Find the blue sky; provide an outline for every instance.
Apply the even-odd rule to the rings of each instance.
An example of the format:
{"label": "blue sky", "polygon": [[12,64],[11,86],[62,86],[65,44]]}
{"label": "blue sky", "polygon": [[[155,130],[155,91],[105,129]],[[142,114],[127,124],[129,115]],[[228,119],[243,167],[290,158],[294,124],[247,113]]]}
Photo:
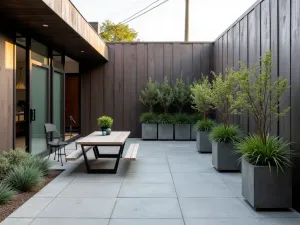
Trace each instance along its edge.
{"label": "blue sky", "polygon": [[[213,41],[219,35],[250,7],[257,0],[190,0],[190,41]],[[135,29],[139,34],[140,41],[184,41],[184,26],[185,0],[169,0],[168,2],[137,19],[129,23],[129,26]],[[107,19],[111,20],[116,23],[120,22],[154,2],[156,0],[71,0],[74,4],[88,21],[96,21],[101,22]],[[164,1],[160,0],[157,4]]]}

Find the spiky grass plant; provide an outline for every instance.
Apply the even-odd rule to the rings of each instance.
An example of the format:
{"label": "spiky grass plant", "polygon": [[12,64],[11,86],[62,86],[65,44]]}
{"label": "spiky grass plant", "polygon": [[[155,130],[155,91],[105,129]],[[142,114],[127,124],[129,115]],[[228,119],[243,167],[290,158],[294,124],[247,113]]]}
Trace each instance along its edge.
{"label": "spiky grass plant", "polygon": [[233,143],[239,140],[241,136],[241,132],[238,126],[237,126],[230,124],[228,125],[220,124],[212,128],[210,135],[211,139],[216,142],[221,143]]}
{"label": "spiky grass plant", "polygon": [[161,124],[173,124],[174,122],[174,118],[171,114],[163,113],[165,114],[160,114],[158,117],[158,123]]}
{"label": "spiky grass plant", "polygon": [[41,184],[44,181],[42,172],[37,168],[35,168],[31,166],[22,165],[16,167],[10,171],[5,179],[5,182],[13,188],[19,191],[26,192],[26,191],[30,191],[34,188]]}
{"label": "spiky grass plant", "polygon": [[174,117],[174,123],[177,124],[190,124],[190,119],[188,115],[186,114],[176,114]]}
{"label": "spiky grass plant", "polygon": [[16,166],[21,164],[28,160],[28,159],[32,156],[23,149],[14,149],[16,150],[12,150],[3,153],[3,156],[8,159],[10,165],[12,166],[16,165]]}
{"label": "spiky grass plant", "polygon": [[15,191],[7,184],[3,182],[1,183],[0,184],[0,205],[7,203],[8,201],[12,199],[12,198],[15,193]]}
{"label": "spiky grass plant", "polygon": [[158,121],[158,115],[154,113],[148,112],[146,113],[141,114],[140,118],[140,122],[146,124],[156,124]]}
{"label": "spiky grass plant", "polygon": [[243,158],[253,165],[262,166],[268,166],[271,172],[271,167],[275,166],[279,171],[279,169],[283,171],[285,167],[290,167],[293,165],[291,159],[294,153],[290,149],[290,143],[283,140],[282,138],[273,136],[266,136],[266,142],[264,143],[263,139],[258,135],[251,135],[246,137],[240,142],[236,144],[237,150],[241,153]]}
{"label": "spiky grass plant", "polygon": [[198,121],[195,125],[196,130],[199,131],[208,131],[206,132],[212,131],[210,130],[214,127],[215,123],[211,120],[207,119],[206,120],[202,120]]}
{"label": "spiky grass plant", "polygon": [[51,167],[51,162],[47,159],[42,158],[38,156],[32,156],[34,157],[30,157],[24,164],[26,166],[36,168],[41,172],[43,176],[44,176],[48,175]]}

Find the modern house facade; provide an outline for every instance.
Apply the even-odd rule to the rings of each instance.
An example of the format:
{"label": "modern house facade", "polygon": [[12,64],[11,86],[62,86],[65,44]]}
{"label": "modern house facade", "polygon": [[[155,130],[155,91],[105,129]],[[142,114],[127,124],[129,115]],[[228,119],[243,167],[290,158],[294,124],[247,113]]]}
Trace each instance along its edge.
{"label": "modern house facade", "polygon": [[[283,137],[292,142],[293,149],[300,153],[299,123],[300,105],[297,99],[300,92],[300,67],[297,61],[300,50],[300,2],[296,0],[259,0],[214,42],[162,42],[106,43],[101,40],[97,24],[89,24],[69,0],[0,0],[0,110],[0,149],[6,151],[20,146],[35,154],[42,154],[46,149],[43,123],[50,122],[56,125],[60,133],[65,134],[66,138],[73,138],[78,134],[85,135],[98,128],[95,119],[104,113],[115,118],[115,130],[131,130],[132,137],[140,137],[139,114],[145,110],[139,102],[139,94],[150,77],[162,82],[165,75],[172,81],[181,76],[190,81],[201,78],[201,74],[209,74],[210,71],[223,72],[227,66],[238,67],[238,62],[243,60],[246,65],[254,64],[265,51],[272,50],[274,61],[274,77],[281,76],[288,79],[291,88],[281,103],[283,107],[291,106],[290,113],[272,126],[272,133]],[[300,160],[296,159],[293,180],[294,207],[300,210]],[[231,121],[242,127],[245,132],[255,132],[250,118],[234,116]]]}

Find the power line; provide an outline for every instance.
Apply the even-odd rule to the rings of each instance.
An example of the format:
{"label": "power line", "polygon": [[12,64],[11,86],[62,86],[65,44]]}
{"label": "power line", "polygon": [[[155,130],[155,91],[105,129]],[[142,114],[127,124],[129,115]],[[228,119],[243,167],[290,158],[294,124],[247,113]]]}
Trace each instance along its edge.
{"label": "power line", "polygon": [[129,6],[128,7],[121,10],[116,13],[112,14],[111,15],[110,17],[109,15],[109,19],[111,17],[113,16],[113,18],[115,18],[127,12],[132,9],[137,5],[140,5],[138,4],[147,0],[138,0],[134,2]]}
{"label": "power line", "polygon": [[[140,14],[139,15],[129,20],[128,20],[129,18],[123,21],[121,23],[124,23],[124,21],[126,21],[125,23],[128,23],[140,17],[143,15],[166,3],[166,2],[168,2],[169,0],[166,0],[163,2],[157,5],[146,11],[146,12],[144,12],[144,13]],[[127,22],[126,20],[128,20]],[[130,17],[131,18],[132,16]],[[142,10],[142,11],[144,11]]]}
{"label": "power line", "polygon": [[141,10],[137,12],[131,16],[124,20],[119,23],[126,23],[127,20],[129,20],[140,13],[144,11],[156,3],[160,1],[161,0],[157,0],[153,2]]}

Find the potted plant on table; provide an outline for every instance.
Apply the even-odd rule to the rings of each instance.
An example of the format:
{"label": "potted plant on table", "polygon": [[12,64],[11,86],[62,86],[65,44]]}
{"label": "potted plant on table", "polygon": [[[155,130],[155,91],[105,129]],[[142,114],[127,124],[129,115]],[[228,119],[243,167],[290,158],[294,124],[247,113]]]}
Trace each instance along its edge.
{"label": "potted plant on table", "polygon": [[212,108],[213,107],[212,90],[211,84],[207,76],[205,76],[202,81],[198,82],[194,82],[194,83],[191,87],[191,95],[193,107],[197,112],[203,115],[203,120],[197,122],[196,127],[198,131],[197,134],[197,141],[196,145],[197,149],[200,153],[211,153],[212,151],[212,147],[211,142],[209,138],[209,133],[211,129],[214,124],[213,121],[209,120],[208,117],[209,112]]}
{"label": "potted plant on table", "polygon": [[102,132],[106,132],[106,135],[110,135],[111,131],[111,128],[113,123],[113,119],[111,117],[107,116],[101,116],[103,117],[99,117],[97,120],[98,125],[101,127]]}
{"label": "potted plant on table", "polygon": [[140,118],[140,122],[142,123],[142,139],[147,140],[152,140],[157,139],[157,115],[153,113],[153,109],[154,107],[158,102],[158,100],[159,92],[157,83],[152,81],[150,77],[147,83],[146,89],[142,90],[141,94],[139,98],[142,104],[149,108],[149,112],[147,113],[142,114]]}
{"label": "potted plant on table", "polygon": [[233,69],[227,69],[225,74],[221,74],[217,75],[213,72],[214,78],[212,82],[212,93],[213,105],[219,114],[221,120],[221,124],[213,128],[211,132],[212,148],[212,163],[215,168],[219,171],[240,171],[240,164],[239,162],[240,154],[237,154],[234,150],[234,144],[239,138],[241,133],[238,127],[233,125],[229,124],[229,117],[233,114],[237,114],[237,110],[235,107],[234,103],[236,99],[237,88],[237,84],[236,73]]}
{"label": "potted plant on table", "polygon": [[289,107],[285,108],[279,107],[280,99],[288,88],[287,80],[279,77],[273,81],[271,77],[272,71],[272,59],[271,52],[267,52],[265,56],[261,59],[261,66],[255,65],[251,70],[246,68],[242,63],[238,74],[239,89],[236,104],[245,112],[252,116],[257,127],[257,134],[250,135],[237,144],[237,149],[242,155],[242,194],[247,201],[256,209],[287,208],[292,208],[292,154],[289,143],[278,137],[269,135],[272,119],[284,116],[287,111],[289,111]]}
{"label": "potted plant on table", "polygon": [[161,140],[173,140],[174,136],[173,119],[172,115],[168,114],[170,106],[174,103],[174,96],[172,88],[169,84],[167,77],[165,77],[163,84],[162,83],[159,87],[158,101],[161,107],[163,108],[164,112],[163,114],[159,115],[158,120],[158,139]]}

